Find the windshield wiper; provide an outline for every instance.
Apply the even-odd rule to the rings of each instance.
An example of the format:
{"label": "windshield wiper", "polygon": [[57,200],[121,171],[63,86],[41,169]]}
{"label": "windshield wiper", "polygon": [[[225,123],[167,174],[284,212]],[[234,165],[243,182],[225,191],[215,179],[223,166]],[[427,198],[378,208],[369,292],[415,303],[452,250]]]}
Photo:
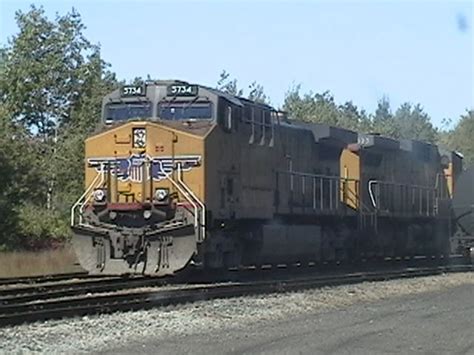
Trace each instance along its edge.
{"label": "windshield wiper", "polygon": [[172,96],[170,100],[164,100],[166,101],[168,105],[167,104],[166,108],[169,108],[172,103],[177,99],[178,95],[178,93],[176,93],[176,94]]}
{"label": "windshield wiper", "polygon": [[183,115],[184,115],[185,109],[186,109],[192,105],[193,103],[197,102],[200,97],[198,96],[195,97],[195,98],[185,105],[183,106],[181,110],[182,110]]}

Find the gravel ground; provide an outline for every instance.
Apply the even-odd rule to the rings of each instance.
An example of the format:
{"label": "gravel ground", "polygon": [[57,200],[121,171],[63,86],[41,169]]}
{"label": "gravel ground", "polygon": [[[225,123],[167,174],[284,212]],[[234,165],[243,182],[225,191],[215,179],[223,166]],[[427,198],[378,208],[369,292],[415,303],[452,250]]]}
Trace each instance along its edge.
{"label": "gravel ground", "polygon": [[143,344],[157,344],[178,338],[211,336],[217,332],[228,334],[231,329],[233,335],[250,327],[258,328],[270,324],[288,319],[346,309],[355,304],[368,304],[389,299],[438,291],[445,291],[456,287],[467,286],[471,291],[474,284],[474,272],[429,277],[345,286],[281,294],[245,297],[223,300],[205,301],[184,305],[151,310],[94,316],[10,327],[0,329],[0,352],[7,353],[41,352],[52,353],[106,352],[111,350],[129,352],[136,348],[156,353],[160,348],[145,349]]}
{"label": "gravel ground", "polygon": [[162,339],[132,343],[107,350],[104,354],[190,354],[194,355],[223,354],[269,354],[335,354],[364,355],[399,354],[474,354],[473,332],[474,328],[474,285],[463,285],[452,288],[386,299],[375,302],[363,302],[339,309],[334,309],[323,312],[292,315],[282,319],[276,319],[271,322],[260,322],[237,328],[230,331],[224,328],[190,335],[177,335]]}

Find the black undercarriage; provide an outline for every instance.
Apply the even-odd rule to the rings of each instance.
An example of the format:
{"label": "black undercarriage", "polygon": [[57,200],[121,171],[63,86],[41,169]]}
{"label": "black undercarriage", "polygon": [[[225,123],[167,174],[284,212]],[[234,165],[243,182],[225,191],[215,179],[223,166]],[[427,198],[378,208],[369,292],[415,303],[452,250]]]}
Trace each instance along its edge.
{"label": "black undercarriage", "polygon": [[275,265],[283,263],[303,263],[334,261],[355,261],[362,258],[381,257],[404,257],[418,255],[448,255],[450,247],[449,241],[450,219],[421,218],[363,217],[358,216],[322,216],[310,218],[306,216],[287,218],[280,216],[272,220],[219,220],[207,225],[205,241],[197,242],[195,226],[189,222],[193,219],[175,219],[142,228],[130,227],[121,227],[108,224],[75,227],[74,245],[82,266],[92,274],[143,274],[157,276],[171,275],[185,268],[190,262],[204,269],[222,269],[253,265]]}

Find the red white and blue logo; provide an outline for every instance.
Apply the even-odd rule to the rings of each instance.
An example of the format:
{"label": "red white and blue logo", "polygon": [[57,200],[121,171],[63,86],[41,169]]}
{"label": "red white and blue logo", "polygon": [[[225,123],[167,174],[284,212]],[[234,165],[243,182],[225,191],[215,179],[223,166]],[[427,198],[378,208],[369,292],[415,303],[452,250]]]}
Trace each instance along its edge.
{"label": "red white and blue logo", "polygon": [[118,179],[122,181],[142,182],[145,175],[147,181],[151,177],[156,181],[164,179],[179,165],[182,171],[189,171],[201,164],[201,156],[197,155],[164,156],[156,157],[151,157],[147,155],[140,155],[134,154],[127,158],[114,158],[107,157],[101,158],[92,158],[88,159],[88,167],[95,168],[98,173],[103,167],[105,171],[109,170],[112,175],[117,175]]}

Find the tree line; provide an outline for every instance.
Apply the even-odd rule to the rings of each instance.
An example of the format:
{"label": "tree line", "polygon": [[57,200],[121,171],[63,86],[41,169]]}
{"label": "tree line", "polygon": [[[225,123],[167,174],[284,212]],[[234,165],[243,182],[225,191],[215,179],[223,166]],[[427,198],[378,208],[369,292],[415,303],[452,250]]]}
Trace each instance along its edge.
{"label": "tree line", "polygon": [[[15,16],[18,31],[0,51],[0,249],[37,249],[59,245],[70,237],[69,212],[71,206],[83,190],[84,164],[84,139],[95,130],[101,113],[102,96],[124,84],[110,69],[110,65],[102,59],[100,47],[90,42],[84,35],[85,28],[79,13],[74,10],[50,20],[41,7],[32,6],[27,12],[18,11]],[[339,105],[329,90],[322,93],[302,92],[300,86],[294,86],[287,91],[281,109],[287,112],[290,117],[309,122],[320,122],[365,132],[376,132],[396,138],[419,139],[433,143],[438,143],[463,152],[467,163],[474,163],[474,110],[465,112],[452,130],[435,128],[420,104],[405,103],[393,111],[388,98],[381,98],[374,113],[369,113],[349,101]],[[264,103],[270,103],[263,86],[256,82],[251,83],[245,90],[239,87],[238,82],[224,70],[215,84],[218,89]],[[131,83],[140,83],[143,78],[137,77]]]}

